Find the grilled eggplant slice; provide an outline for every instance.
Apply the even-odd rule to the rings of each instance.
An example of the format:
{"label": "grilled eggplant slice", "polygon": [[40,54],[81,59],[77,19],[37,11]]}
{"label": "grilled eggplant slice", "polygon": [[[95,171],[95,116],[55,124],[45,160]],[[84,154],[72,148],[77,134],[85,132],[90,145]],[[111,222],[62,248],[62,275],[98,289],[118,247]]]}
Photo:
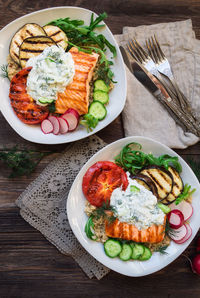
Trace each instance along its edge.
{"label": "grilled eggplant slice", "polygon": [[66,35],[63,30],[62,31],[59,27],[51,25],[47,25],[43,27],[47,35],[53,39],[57,45],[63,47],[66,51],[66,49],[68,45],[68,39]]}
{"label": "grilled eggplant slice", "polygon": [[155,184],[150,177],[147,176],[142,174],[138,174],[134,176],[131,176],[131,178],[136,180],[139,184],[143,185],[145,188],[149,190],[158,198],[158,193],[157,188]]}
{"label": "grilled eggplant slice", "polygon": [[10,55],[8,55],[7,60],[8,65],[7,66],[7,71],[9,80],[11,81],[14,76],[21,70],[21,68],[18,64],[14,62]]}
{"label": "grilled eggplant slice", "polygon": [[154,165],[150,166],[149,166],[143,169],[140,173],[141,174],[145,175],[151,178],[151,179],[155,184],[157,188],[158,194],[158,200],[161,201],[165,199],[171,193],[173,186],[173,177],[171,173],[165,169],[165,168]]}
{"label": "grilled eggplant slice", "polygon": [[178,196],[182,193],[184,185],[182,180],[178,172],[177,172],[175,168],[169,166],[168,171],[172,174],[174,182],[173,187],[171,193],[167,196],[168,197],[161,202],[164,204],[170,204],[175,201]]}
{"label": "grilled eggplant slice", "polygon": [[49,46],[56,45],[54,41],[50,37],[44,36],[36,36],[34,37],[29,37],[24,40],[20,47],[20,51],[19,55],[20,59],[20,63],[22,68],[26,67],[26,63],[28,60],[28,59],[38,55],[42,53],[45,48]]}
{"label": "grilled eggplant slice", "polygon": [[9,50],[11,58],[18,64],[20,64],[19,53],[21,44],[26,38],[40,35],[41,36],[46,36],[46,34],[44,30],[40,25],[33,23],[27,23],[16,32],[11,41]]}

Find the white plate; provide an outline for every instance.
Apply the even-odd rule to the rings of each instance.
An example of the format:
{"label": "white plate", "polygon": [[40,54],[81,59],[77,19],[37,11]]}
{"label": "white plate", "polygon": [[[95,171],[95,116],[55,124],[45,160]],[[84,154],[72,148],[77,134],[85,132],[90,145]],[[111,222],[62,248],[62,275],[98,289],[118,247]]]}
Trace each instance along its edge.
{"label": "white plate", "polygon": [[[107,146],[94,155],[83,167],[77,176],[70,190],[67,202],[67,212],[70,225],[75,235],[81,244],[93,257],[106,266],[111,269],[122,274],[135,277],[147,275],[162,269],[178,257],[188,246],[196,234],[200,226],[200,219],[199,215],[200,205],[200,185],[196,177],[189,166],[187,165],[185,161],[172,150],[166,146],[149,138],[134,136],[121,139]],[[142,146],[142,150],[146,153],[153,153],[153,155],[158,156],[162,154],[168,154],[172,156],[178,156],[183,169],[181,175],[184,183],[189,183],[196,191],[193,196],[192,204],[194,209],[194,213],[190,220],[190,224],[192,229],[192,237],[186,242],[180,245],[176,244],[172,241],[170,245],[167,249],[168,255],[163,255],[154,252],[150,260],[144,262],[136,261],[130,261],[124,262],[117,258],[111,259],[104,254],[103,244],[88,239],[84,231],[85,224],[87,220],[87,216],[84,212],[85,204],[85,198],[82,192],[82,178],[88,168],[97,161],[106,160],[112,160],[120,151],[124,146],[131,142],[139,142]]]}
{"label": "white plate", "polygon": [[[114,79],[118,82],[110,93],[110,101],[107,107],[107,115],[105,119],[99,122],[97,126],[92,132],[88,133],[84,127],[80,125],[76,131],[62,135],[56,135],[50,134],[46,135],[42,133],[39,125],[27,125],[20,121],[14,113],[10,104],[9,95],[9,81],[5,78],[0,78],[0,90],[1,96],[0,105],[0,109],[5,118],[11,126],[19,135],[25,139],[36,143],[47,144],[57,144],[70,142],[82,139],[91,135],[102,129],[112,122],[122,111],[126,100],[126,75],[123,60],[117,44],[111,32],[107,26],[96,31],[102,34],[113,44],[114,44],[117,50],[117,57],[113,60],[114,64],[112,70],[115,75]],[[17,30],[26,23],[37,23],[41,25],[44,25],[49,22],[58,18],[70,17],[72,19],[79,19],[84,20],[85,24],[89,26],[92,11],[86,9],[75,7],[59,7],[53,8],[46,9],[29,14],[17,19],[9,24],[0,31],[0,49],[1,65],[7,63],[6,61],[9,51],[9,45],[12,37]],[[107,49],[106,55],[109,59],[112,57],[112,53]],[[94,16],[97,17],[97,16],[94,12]]]}

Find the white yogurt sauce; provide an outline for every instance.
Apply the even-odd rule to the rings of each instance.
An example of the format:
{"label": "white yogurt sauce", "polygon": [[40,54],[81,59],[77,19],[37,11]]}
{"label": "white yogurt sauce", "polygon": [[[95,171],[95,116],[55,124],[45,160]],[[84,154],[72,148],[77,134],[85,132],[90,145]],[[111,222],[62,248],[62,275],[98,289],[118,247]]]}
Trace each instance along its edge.
{"label": "white yogurt sauce", "polygon": [[73,59],[71,53],[68,52],[66,53],[63,48],[54,45],[46,48],[40,55],[30,58],[27,62],[26,67],[32,66],[32,68],[28,75],[27,82],[27,91],[30,96],[35,100],[36,100],[37,104],[41,104],[39,100],[43,101],[47,99],[50,102],[57,99],[57,92],[64,92],[66,86],[70,84],[73,80],[75,72],[75,67]]}
{"label": "white yogurt sauce", "polygon": [[158,225],[162,225],[164,223],[164,219],[165,215],[161,209],[157,205],[157,198],[153,195],[151,191],[147,190],[144,186],[140,185],[137,181],[129,178],[129,173],[127,173],[129,184],[126,190],[124,191],[120,188],[116,188],[112,193],[111,197],[110,204],[114,209],[115,214],[119,220],[119,221],[129,223],[134,225],[140,230],[145,229],[154,224]]}

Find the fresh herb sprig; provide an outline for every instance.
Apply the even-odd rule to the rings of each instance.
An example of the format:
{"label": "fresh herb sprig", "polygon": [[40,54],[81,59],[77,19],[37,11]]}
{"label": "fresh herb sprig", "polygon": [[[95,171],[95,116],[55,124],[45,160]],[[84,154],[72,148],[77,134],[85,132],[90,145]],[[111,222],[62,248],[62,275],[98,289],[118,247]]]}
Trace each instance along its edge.
{"label": "fresh herb sprig", "polygon": [[135,174],[139,171],[144,167],[149,165],[153,165],[162,166],[166,169],[171,165],[179,172],[181,172],[182,168],[180,163],[178,161],[178,157],[174,157],[167,155],[162,155],[158,157],[156,157],[151,154],[147,154],[141,151],[142,147],[139,143],[132,142],[123,147],[123,148],[120,153],[120,154],[115,157],[115,163],[133,174]]}
{"label": "fresh herb sprig", "polygon": [[156,250],[156,252],[158,252],[163,255],[167,255],[169,253],[167,252],[166,251],[166,250],[168,246],[169,245],[165,245],[163,246],[159,246]]}
{"label": "fresh herb sprig", "polygon": [[[114,208],[108,204],[107,203],[103,203],[101,207],[96,208],[92,213],[92,217],[98,220],[99,219],[102,217],[103,217],[108,220],[109,223],[112,223],[116,218],[114,214]],[[107,211],[112,211],[110,212]]]}
{"label": "fresh herb sprig", "polygon": [[43,152],[31,150],[20,150],[16,147],[11,148],[13,149],[5,149],[1,151],[0,152],[0,161],[1,161],[11,169],[11,173],[8,178],[20,177],[18,176],[28,175],[33,171],[43,157],[52,153],[54,152]]}
{"label": "fresh herb sprig", "polygon": [[3,78],[8,78],[9,80],[8,74],[8,70],[7,69],[8,65],[4,64],[2,65],[1,65],[0,69],[1,71],[0,76]]}
{"label": "fresh herb sprig", "polygon": [[183,201],[183,200],[187,200],[196,190],[197,189],[192,189],[191,191],[191,185],[186,184],[185,183],[184,188],[182,192],[177,198],[175,202],[176,206],[177,205]]}
{"label": "fresh herb sprig", "polygon": [[97,126],[98,122],[99,122],[97,118],[96,118],[92,115],[88,113],[89,114],[86,114],[82,117],[84,118],[80,120],[80,124],[86,127],[88,132],[92,131],[94,127],[95,128]]}

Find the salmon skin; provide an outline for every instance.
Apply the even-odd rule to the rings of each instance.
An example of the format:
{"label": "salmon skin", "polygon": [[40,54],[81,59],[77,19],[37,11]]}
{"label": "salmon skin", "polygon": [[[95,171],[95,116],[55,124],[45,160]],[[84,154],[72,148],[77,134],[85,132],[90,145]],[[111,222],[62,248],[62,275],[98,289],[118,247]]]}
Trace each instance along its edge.
{"label": "salmon skin", "polygon": [[110,223],[107,220],[105,223],[105,230],[106,234],[108,237],[124,239],[125,240],[130,240],[135,242],[139,242],[158,243],[164,240],[165,233],[166,215],[165,218],[163,225],[153,225],[149,228],[140,230],[133,225],[124,222],[120,222],[117,218],[114,222]]}
{"label": "salmon skin", "polygon": [[86,114],[88,112],[90,87],[89,84],[92,78],[93,71],[95,67],[99,57],[97,53],[90,54],[79,51],[74,47],[69,50],[71,54],[75,64],[75,74],[72,83],[68,85],[63,93],[58,93],[58,97],[55,104],[56,109],[56,113],[63,114],[68,108],[72,108],[78,111],[80,115]]}

